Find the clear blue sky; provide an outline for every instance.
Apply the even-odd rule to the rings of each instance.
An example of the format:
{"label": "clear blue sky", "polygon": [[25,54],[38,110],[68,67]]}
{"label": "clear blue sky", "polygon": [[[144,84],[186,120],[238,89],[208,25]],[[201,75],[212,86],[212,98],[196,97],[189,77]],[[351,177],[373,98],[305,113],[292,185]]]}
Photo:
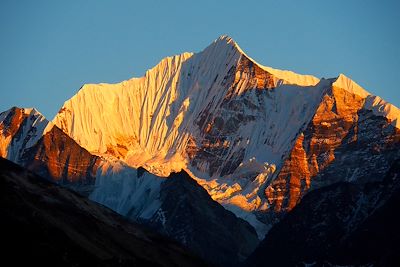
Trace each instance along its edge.
{"label": "clear blue sky", "polygon": [[220,35],[227,34],[234,38],[245,52],[260,63],[272,67],[292,70],[299,73],[312,74],[318,77],[334,77],[342,72],[356,81],[367,90],[400,107],[399,81],[400,72],[400,1],[355,0],[331,1],[314,0],[292,1],[188,1],[118,1],[104,0],[80,1],[0,0],[0,111],[15,105],[25,107],[35,107],[51,120],[65,100],[75,94],[83,83],[117,82],[136,76],[140,76],[164,57],[186,51],[199,52]]}

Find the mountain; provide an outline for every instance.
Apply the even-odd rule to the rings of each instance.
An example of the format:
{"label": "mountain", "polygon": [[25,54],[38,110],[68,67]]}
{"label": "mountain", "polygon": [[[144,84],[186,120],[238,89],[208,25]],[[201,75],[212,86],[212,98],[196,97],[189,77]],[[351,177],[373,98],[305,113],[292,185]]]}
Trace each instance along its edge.
{"label": "mountain", "polygon": [[[306,197],[342,184],[361,191],[369,184],[380,184],[400,155],[400,112],[398,108],[371,94],[343,74],[326,79],[263,66],[244,53],[230,37],[222,36],[199,53],[186,53],[166,58],[139,78],[134,78],[115,84],[86,84],[71,99],[67,100],[50,123],[34,109],[13,108],[0,114],[0,155],[108,207],[129,219],[142,223],[178,241],[211,263],[226,266],[237,265],[251,253],[272,227],[294,212]],[[351,209],[351,202],[338,202],[343,210]],[[332,197],[343,198],[346,194],[332,193]],[[332,198],[321,196],[328,203]]]}
{"label": "mountain", "polygon": [[32,173],[5,159],[0,158],[0,212],[2,216],[0,231],[2,238],[2,261],[12,265],[36,264],[40,266],[206,266],[204,262],[177,244],[134,223],[129,223],[119,215],[109,209],[90,201],[67,189],[58,186]]}
{"label": "mountain", "polygon": [[22,109],[15,107],[11,108],[11,109],[0,114],[0,131],[1,135],[0,142],[0,156],[5,158],[6,157],[13,161],[18,162],[21,157],[24,150],[32,146],[47,132],[51,125],[47,119],[35,109]]}
{"label": "mountain", "polygon": [[369,93],[343,74],[331,79],[323,79],[262,66],[246,55],[230,37],[222,36],[200,53],[188,53],[166,58],[140,78],[135,78],[115,84],[85,84],[75,96],[65,102],[52,122],[92,154],[117,158],[136,168],[142,166],[154,174],[167,177],[171,173],[183,169],[209,192],[212,198],[253,225],[261,238],[281,216],[292,209],[309,190],[334,183],[340,179],[364,182],[375,179],[381,179],[395,158],[399,156],[399,111],[396,107]]}
{"label": "mountain", "polygon": [[49,122],[44,116],[34,109],[27,109],[15,107],[0,114],[0,136],[1,152],[0,156],[8,159],[26,167],[42,176],[54,181],[58,181],[66,184],[70,184],[74,182],[85,183],[89,184],[94,182],[97,169],[101,162],[100,158],[91,154],[86,150],[81,147],[73,140],[56,126]]}
{"label": "mountain", "polygon": [[400,209],[400,160],[395,160],[382,182],[368,182],[362,185],[348,182],[341,182],[315,190],[306,195],[303,199],[293,210],[271,229],[266,237],[251,257],[247,260],[247,266],[380,266],[398,266],[400,262],[400,232],[398,228],[400,221],[397,215]]}
{"label": "mountain", "polygon": [[[194,181],[183,171],[179,173],[170,175],[167,179],[153,175],[142,168],[134,169],[118,159],[100,157],[92,154],[78,144],[55,125],[51,125],[40,138],[28,133],[37,131],[32,125],[30,131],[25,130],[27,122],[35,121],[39,115],[42,121],[46,121],[37,111],[33,114],[30,109],[14,108],[0,114],[4,120],[0,122],[1,131],[0,140],[8,140],[5,151],[18,151],[19,157],[16,162],[34,172],[52,181],[76,191],[94,201],[110,208],[132,221],[139,222],[179,242],[207,261],[220,265],[234,265],[243,260],[254,250],[259,241],[253,228],[245,221],[240,219],[213,200],[203,188]],[[219,229],[212,235],[203,235],[213,229]],[[29,144],[34,143],[30,146],[20,146],[21,140]],[[35,143],[31,139],[35,137]]]}

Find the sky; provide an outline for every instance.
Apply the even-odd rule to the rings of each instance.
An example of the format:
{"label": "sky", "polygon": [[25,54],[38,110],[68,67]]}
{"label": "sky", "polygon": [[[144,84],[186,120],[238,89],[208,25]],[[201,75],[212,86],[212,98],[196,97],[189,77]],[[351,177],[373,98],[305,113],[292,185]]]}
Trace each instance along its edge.
{"label": "sky", "polygon": [[370,92],[400,107],[400,98],[398,82],[400,75],[400,0],[346,0],[324,1],[320,0],[240,1],[207,1],[165,1],[71,0],[66,1],[56,0],[42,1],[0,0],[0,112],[14,106],[25,107],[34,107],[49,119],[53,118],[64,102],[75,94],[84,83],[114,83],[134,77],[139,77],[165,57],[185,52],[199,52],[224,33],[231,36],[248,55],[263,65],[326,78],[335,77],[342,73],[351,78]]}

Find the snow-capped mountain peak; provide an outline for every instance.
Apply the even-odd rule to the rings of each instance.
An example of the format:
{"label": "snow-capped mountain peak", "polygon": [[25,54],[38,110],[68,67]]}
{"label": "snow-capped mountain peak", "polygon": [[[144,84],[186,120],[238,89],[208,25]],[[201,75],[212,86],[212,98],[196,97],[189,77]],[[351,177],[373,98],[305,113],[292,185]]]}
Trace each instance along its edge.
{"label": "snow-capped mountain peak", "polygon": [[48,121],[40,112],[33,108],[23,108],[13,107],[8,110],[1,113],[0,116],[0,156],[5,157],[17,163],[18,161],[25,150],[31,147],[47,132],[52,128],[53,124]]}
{"label": "snow-capped mountain peak", "polygon": [[376,116],[382,116],[388,119],[391,123],[391,124],[397,128],[400,128],[400,110],[395,106],[385,101],[379,97],[371,94],[351,79],[343,74],[340,74],[332,85],[332,86],[340,88],[350,93],[358,96],[365,99],[364,109],[371,110]]}
{"label": "snow-capped mountain peak", "polygon": [[225,50],[233,49],[237,50],[241,55],[245,57],[254,64],[272,75],[276,77],[276,79],[281,81],[281,83],[288,84],[293,84],[303,86],[308,86],[315,85],[319,82],[318,78],[311,75],[302,75],[291,71],[285,70],[276,69],[271,67],[262,65],[245,53],[241,48],[238,43],[233,40],[234,39],[226,35],[222,35],[211,44],[210,47],[216,46],[218,49],[222,50],[227,49]]}
{"label": "snow-capped mountain peak", "polygon": [[[261,65],[246,54],[233,39],[227,36],[221,36],[199,53],[185,53],[164,59],[142,77],[132,79],[115,84],[87,84],[73,97],[65,103],[53,122],[80,145],[96,155],[118,158],[133,167],[144,167],[155,175],[162,176],[184,169],[206,189],[213,199],[252,223],[262,237],[266,226],[259,222],[252,212],[269,210],[276,199],[283,199],[277,188],[267,187],[279,176],[286,161],[290,169],[291,152],[302,151],[302,138],[308,138],[307,133],[319,129],[317,134],[326,133],[317,122],[322,121],[326,127],[343,126],[333,131],[343,131],[343,137],[357,121],[359,113],[366,109],[391,121],[393,125],[397,125],[398,109],[372,96],[350,79],[342,74],[336,79],[319,79],[310,75],[302,75]],[[310,159],[315,169],[306,171],[308,185],[296,190],[300,192],[309,188],[311,176],[317,174],[325,165],[318,166],[327,159],[332,160],[337,140],[331,135],[326,135],[325,140],[331,139],[321,153],[321,159]],[[318,146],[324,140],[311,138],[312,146]],[[297,203],[300,193],[296,193],[291,207]],[[331,120],[340,121],[332,126]]]}
{"label": "snow-capped mountain peak", "polygon": [[[135,78],[116,84],[85,85],[76,95],[66,102],[53,122],[78,143],[92,153],[99,155],[113,156],[122,160],[134,167],[143,166],[154,174],[167,177],[171,172],[185,169],[205,187],[213,198],[230,207],[242,217],[241,210],[245,210],[246,213],[266,207],[265,202],[260,199],[257,192],[281,164],[298,132],[309,122],[323,95],[330,86],[330,81],[265,67],[248,57],[230,37],[224,36],[215,41],[201,52],[194,54],[188,53],[166,58],[140,78]],[[253,225],[260,226],[259,222],[252,218]]]}
{"label": "snow-capped mountain peak", "polygon": [[214,40],[213,44],[218,43],[225,43],[225,44],[239,48],[237,43],[233,40],[233,38],[226,34],[222,34],[224,35],[218,36],[220,37],[215,40]]}
{"label": "snow-capped mountain peak", "polygon": [[371,94],[368,92],[363,88],[351,79],[343,74],[341,73],[336,79],[334,83],[332,85],[345,90],[351,93],[359,96],[363,98],[364,98]]}

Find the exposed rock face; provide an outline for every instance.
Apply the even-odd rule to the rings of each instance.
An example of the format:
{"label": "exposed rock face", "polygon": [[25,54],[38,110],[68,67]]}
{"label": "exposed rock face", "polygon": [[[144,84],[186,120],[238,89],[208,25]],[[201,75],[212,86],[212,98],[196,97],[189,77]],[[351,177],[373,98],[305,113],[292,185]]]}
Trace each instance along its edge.
{"label": "exposed rock face", "polygon": [[0,203],[1,223],[0,232],[4,245],[2,249],[2,260],[13,265],[58,266],[207,266],[204,262],[174,242],[149,231],[141,226],[127,221],[113,211],[86,199],[64,188],[58,186],[18,166],[7,160],[0,158]]}
{"label": "exposed rock face", "polygon": [[340,88],[333,86],[331,92],[324,97],[312,121],[297,139],[294,147],[276,179],[266,188],[265,193],[272,207],[278,212],[292,209],[310,188],[311,184],[316,188],[328,185],[340,181],[351,181],[361,183],[376,180],[381,178],[395,159],[400,157],[400,130],[392,125],[390,121],[384,117],[374,115],[372,111],[364,108],[366,99]]}
{"label": "exposed rock face", "polygon": [[[19,129],[22,122],[27,118],[29,114],[26,114],[24,109],[16,108],[18,107],[14,107],[10,109],[10,112],[2,114],[2,119],[3,117],[2,123],[0,129],[2,130],[2,134],[4,138],[15,135]],[[7,155],[5,153],[1,155],[3,156]]]}
{"label": "exposed rock face", "polygon": [[35,144],[41,137],[51,126],[47,120],[40,113],[34,109],[25,109],[14,107],[0,114],[0,156],[17,162],[21,157],[25,150]]}
{"label": "exposed rock face", "polygon": [[93,184],[95,179],[98,166],[100,163],[100,158],[91,154],[86,150],[81,147],[72,139],[57,127],[48,122],[39,112],[34,109],[27,109],[14,107],[9,110],[0,114],[0,130],[2,134],[0,137],[1,149],[1,156],[11,160],[48,179],[64,184],[80,183],[85,184]]}
{"label": "exposed rock face", "polygon": [[81,147],[73,140],[58,128],[55,125],[51,130],[44,135],[34,146],[26,150],[21,160],[27,168],[42,176],[63,184],[74,183],[93,184],[96,177],[97,168],[101,161],[100,158],[91,154],[86,150]]}
{"label": "exposed rock face", "polygon": [[[311,176],[307,160],[307,156],[303,146],[304,136],[302,133],[297,139],[289,158],[281,170],[278,177],[265,189],[265,194],[271,206],[274,206],[274,212],[281,212],[283,204],[289,209],[293,208],[297,203],[302,192],[310,188],[310,176]],[[286,199],[286,203],[282,203],[285,201]]]}
{"label": "exposed rock face", "polygon": [[257,249],[247,262],[247,266],[264,266],[267,261],[269,266],[302,266],[306,264],[313,266],[394,266],[400,265],[400,232],[398,228],[399,216],[395,216],[400,209],[400,160],[395,160],[388,172],[377,182],[368,182],[364,184],[359,184],[348,182],[341,182],[315,190],[306,195],[300,203],[278,223],[273,227]]}
{"label": "exposed rock face", "polygon": [[256,63],[247,57],[248,56],[243,55],[238,62],[237,66],[234,68],[236,69],[234,82],[233,83],[232,88],[240,88],[240,83],[246,82],[246,85],[244,89],[250,90],[257,89],[261,90],[266,89],[271,89],[276,87],[279,80],[278,78],[261,67]]}

